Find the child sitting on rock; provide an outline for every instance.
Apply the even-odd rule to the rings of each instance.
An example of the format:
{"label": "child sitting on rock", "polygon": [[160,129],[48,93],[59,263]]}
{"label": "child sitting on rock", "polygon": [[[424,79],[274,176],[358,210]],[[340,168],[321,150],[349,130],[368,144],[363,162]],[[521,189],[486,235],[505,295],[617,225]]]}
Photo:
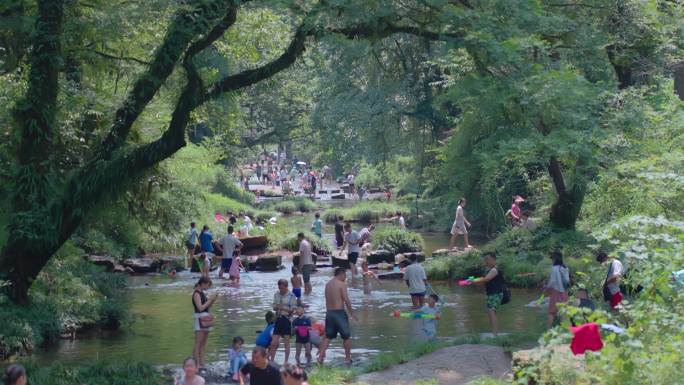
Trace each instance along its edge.
{"label": "child sitting on rock", "polygon": [[245,353],[242,349],[244,342],[243,338],[239,336],[233,338],[232,344],[232,348],[228,352],[230,364],[228,375],[235,381],[239,381],[239,371],[241,367],[245,365],[248,361]]}

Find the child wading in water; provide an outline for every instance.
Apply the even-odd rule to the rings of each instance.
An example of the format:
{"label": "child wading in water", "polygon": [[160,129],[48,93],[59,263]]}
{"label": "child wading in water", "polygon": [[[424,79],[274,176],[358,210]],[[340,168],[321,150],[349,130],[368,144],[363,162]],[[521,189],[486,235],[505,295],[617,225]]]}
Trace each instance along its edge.
{"label": "child wading in water", "polygon": [[296,336],[296,362],[299,367],[300,364],[300,358],[302,347],[303,345],[305,348],[305,355],[307,360],[307,364],[310,364],[312,359],[311,350],[312,348],[310,338],[310,334],[312,326],[312,320],[304,314],[304,309],[302,306],[298,306],[296,310],[297,317],[293,321],[293,330]]}
{"label": "child wading in water", "polygon": [[371,283],[371,279],[374,279],[380,286],[383,283],[380,281],[375,273],[369,270],[367,260],[362,263],[362,270],[363,290],[364,294],[371,294],[372,287]]}
{"label": "child wading in water", "polygon": [[245,365],[248,361],[245,353],[242,349],[244,342],[242,337],[237,336],[233,338],[232,348],[228,352],[230,364],[228,375],[235,381],[239,381],[239,371],[241,367]]}
{"label": "child wading in water", "polygon": [[301,300],[303,281],[297,266],[292,266],[292,275],[291,279],[292,287],[292,292],[297,299],[297,305],[302,307],[302,302]]}
{"label": "child wading in water", "polygon": [[[433,315],[436,317],[441,316],[441,308],[437,304],[439,298],[437,294],[430,294],[427,299],[427,304],[420,309],[420,313]],[[423,318],[423,331],[427,340],[434,340],[436,336],[437,324],[438,320],[435,318]]]}
{"label": "child wading in water", "polygon": [[271,346],[273,332],[275,324],[275,315],[272,311],[268,311],[265,315],[265,320],[267,325],[263,331],[259,332],[255,342],[256,346],[262,347],[267,349]]}
{"label": "child wading in water", "polygon": [[233,256],[233,261],[229,270],[229,279],[235,283],[235,284],[239,284],[240,280],[240,269],[242,268],[244,269],[243,264],[242,266],[241,260],[238,253],[238,255]]}

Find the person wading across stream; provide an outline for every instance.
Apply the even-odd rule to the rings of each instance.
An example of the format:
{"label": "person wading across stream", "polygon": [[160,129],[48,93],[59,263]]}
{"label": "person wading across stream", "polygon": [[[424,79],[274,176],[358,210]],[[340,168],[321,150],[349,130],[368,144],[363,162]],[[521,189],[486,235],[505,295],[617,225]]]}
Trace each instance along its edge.
{"label": "person wading across stream", "polygon": [[345,247],[347,251],[348,262],[351,269],[352,279],[356,276],[357,272],[357,268],[356,264],[361,250],[361,238],[358,232],[352,229],[351,223],[346,223],[344,227],[345,231],[344,242],[343,246],[340,252],[340,256]]}
{"label": "person wading across stream", "polygon": [[493,252],[488,252],[483,255],[485,265],[489,270],[485,276],[472,280],[472,283],[476,284],[480,284],[484,283],[486,288],[486,306],[487,312],[492,328],[492,334],[496,337],[498,334],[497,310],[502,304],[506,289],[503,274],[496,266],[496,254]]}
{"label": "person wading across stream", "polygon": [[284,363],[288,363],[290,352],[290,340],[292,333],[291,317],[298,303],[297,299],[294,294],[289,291],[287,279],[280,279],[278,282],[278,290],[274,295],[273,308],[277,316],[274,329],[272,342],[270,348],[270,359],[274,360],[281,338],[284,338],[284,350],[285,354]]}
{"label": "person wading across stream", "polygon": [[314,267],[314,262],[312,256],[312,250],[311,245],[308,240],[306,240],[304,233],[298,233],[298,239],[300,243],[299,248],[299,269],[303,276],[304,287],[305,289],[305,294],[307,295],[311,294],[312,290],[312,286],[310,281],[311,277]]}
{"label": "person wading across stream", "polygon": [[217,299],[217,294],[214,294],[211,298],[207,298],[205,291],[211,287],[212,283],[208,277],[202,275],[196,285],[192,296],[192,300],[194,311],[194,321],[195,339],[193,355],[197,360],[201,370],[204,370],[204,356],[208,335],[212,328],[213,322],[213,318],[209,312],[210,308]]}
{"label": "person wading across stream", "polygon": [[351,365],[351,332],[348,315],[356,320],[348,294],[346,282],[346,269],[342,267],[337,267],[334,272],[334,276],[326,285],[325,290],[326,306],[325,335],[321,343],[318,360],[321,365],[325,359],[325,354],[331,339],[336,339],[338,332],[343,340],[343,345],[345,353],[345,362]]}

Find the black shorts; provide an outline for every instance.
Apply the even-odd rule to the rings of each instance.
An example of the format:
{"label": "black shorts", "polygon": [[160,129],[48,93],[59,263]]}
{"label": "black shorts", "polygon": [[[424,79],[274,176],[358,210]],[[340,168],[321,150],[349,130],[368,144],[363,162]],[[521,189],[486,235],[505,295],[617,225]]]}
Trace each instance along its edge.
{"label": "black shorts", "polygon": [[356,264],[359,256],[359,253],[357,252],[350,252],[346,255],[348,255],[348,262],[351,264]]}
{"label": "black shorts", "polygon": [[346,312],[342,309],[343,310],[327,310],[326,314],[325,325],[325,334],[328,339],[332,339],[336,338],[338,333],[339,333],[342,339],[346,340],[350,338],[351,332],[348,317]]}
{"label": "black shorts", "polygon": [[306,337],[302,337],[297,333],[295,333],[296,338],[295,341],[297,343],[306,344],[310,343],[310,337],[307,335]]}
{"label": "black shorts", "polygon": [[291,322],[289,318],[281,314],[276,320],[274,328],[273,335],[277,335],[283,337],[288,336],[288,337],[292,335],[292,326]]}

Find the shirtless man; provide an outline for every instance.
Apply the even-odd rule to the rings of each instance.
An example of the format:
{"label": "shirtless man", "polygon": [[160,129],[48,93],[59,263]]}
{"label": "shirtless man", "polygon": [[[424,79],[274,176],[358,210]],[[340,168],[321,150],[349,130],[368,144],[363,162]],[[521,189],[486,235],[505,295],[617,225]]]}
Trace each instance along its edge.
{"label": "shirtless man", "polygon": [[[355,321],[357,319],[353,312],[346,285],[346,268],[339,267],[335,269],[334,276],[326,285],[325,289],[326,307],[325,335],[321,343],[318,361],[321,365],[325,358],[325,354],[329,345],[330,339],[336,339],[338,332],[343,340],[343,345],[345,352],[345,360],[347,364],[351,364],[351,343],[350,338],[351,332],[349,324],[348,313]],[[347,310],[345,313],[345,306]]]}

